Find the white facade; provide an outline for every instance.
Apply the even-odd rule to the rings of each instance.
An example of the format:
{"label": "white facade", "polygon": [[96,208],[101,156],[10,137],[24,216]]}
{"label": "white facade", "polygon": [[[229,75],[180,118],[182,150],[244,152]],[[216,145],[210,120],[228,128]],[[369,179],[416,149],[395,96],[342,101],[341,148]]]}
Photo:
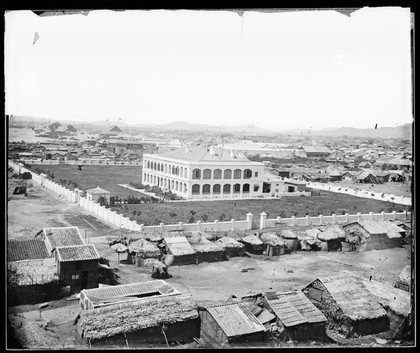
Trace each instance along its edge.
{"label": "white facade", "polygon": [[186,199],[212,199],[235,198],[250,198],[263,196],[264,167],[263,163],[249,161],[246,157],[237,155],[237,154],[212,147],[208,148],[199,146],[190,149],[184,148],[159,154],[143,154],[143,163],[142,184],[153,186],[158,186],[164,190],[169,190]]}

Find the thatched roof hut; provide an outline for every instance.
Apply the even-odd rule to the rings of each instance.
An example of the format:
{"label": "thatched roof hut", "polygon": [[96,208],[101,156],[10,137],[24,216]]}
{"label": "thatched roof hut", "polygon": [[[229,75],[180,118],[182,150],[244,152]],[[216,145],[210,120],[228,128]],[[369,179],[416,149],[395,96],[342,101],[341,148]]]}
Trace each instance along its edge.
{"label": "thatched roof hut", "polygon": [[206,239],[202,233],[199,233],[187,238],[192,247],[196,253],[197,257],[196,258],[196,263],[205,262],[211,262],[223,260],[224,248]]}
{"label": "thatched roof hut", "polygon": [[[82,338],[88,341],[92,344],[121,344],[125,346],[127,343],[161,342],[165,342],[165,337],[168,341],[183,340],[192,340],[193,337],[198,337],[198,313],[195,305],[188,294],[182,294],[170,296],[158,296],[151,298],[147,298],[122,305],[114,305],[103,308],[85,310],[81,312],[77,325],[78,331]],[[163,329],[166,335],[161,334]]]}
{"label": "thatched roof hut", "polygon": [[176,236],[174,237],[164,237],[163,244],[165,245],[167,254],[172,255],[174,260],[172,264],[175,265],[192,264],[196,263],[195,251],[185,236]]}
{"label": "thatched roof hut", "polygon": [[325,230],[317,234],[317,238],[322,241],[321,242],[320,247],[321,245],[321,250],[330,251],[341,250],[342,246],[340,238],[340,233],[337,229],[337,228],[330,227]]}
{"label": "thatched roof hut", "polygon": [[316,279],[302,290],[307,297],[322,311],[329,321],[330,328],[349,338],[355,333],[360,335],[364,335],[382,332],[389,330],[389,322],[386,311],[369,291],[363,282],[363,278],[346,275],[344,276],[335,276]]}
{"label": "thatched roof hut", "polygon": [[242,243],[232,238],[228,237],[222,237],[224,238],[219,238],[215,243],[224,249],[224,254],[225,258],[228,258],[236,256],[243,256],[244,254],[245,245]]}
{"label": "thatched roof hut", "polygon": [[134,263],[138,266],[142,265],[142,260],[144,259],[153,258],[157,259],[161,256],[161,252],[157,245],[144,239],[140,239],[130,243],[128,247],[128,252],[127,261],[130,263]]}
{"label": "thatched roof hut", "polygon": [[285,239],[297,239],[298,237],[298,235],[296,233],[289,229],[284,229],[280,231],[280,236]]}
{"label": "thatched roof hut", "polygon": [[258,236],[258,233],[253,233],[245,236],[240,239],[239,241],[245,244],[245,248],[248,252],[256,254],[262,254],[264,250],[264,248],[263,244],[264,244]]}
{"label": "thatched roof hut", "polygon": [[284,246],[284,240],[282,239],[276,234],[272,232],[264,232],[266,233],[262,233],[260,236],[261,241],[265,244],[269,244],[276,245]]}

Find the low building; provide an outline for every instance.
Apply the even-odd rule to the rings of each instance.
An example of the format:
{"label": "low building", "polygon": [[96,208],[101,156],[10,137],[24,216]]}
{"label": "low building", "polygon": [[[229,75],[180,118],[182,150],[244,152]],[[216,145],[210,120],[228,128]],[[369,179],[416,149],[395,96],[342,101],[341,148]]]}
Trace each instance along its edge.
{"label": "low building", "polygon": [[84,245],[85,243],[81,235],[79,228],[74,226],[69,227],[54,227],[44,228],[42,231],[38,232],[36,236],[40,236],[44,240],[48,250],[51,254],[55,249],[57,247],[61,247],[79,245]]}
{"label": "low building", "polygon": [[356,178],[355,177],[357,183],[365,183],[376,184],[377,182],[376,178],[374,174],[370,172],[364,171],[357,175]]}
{"label": "low building", "polygon": [[357,181],[357,175],[358,175],[362,172],[358,171],[345,171],[341,176],[342,180],[350,181],[355,182]]}
{"label": "low building", "polygon": [[196,263],[196,256],[195,251],[190,244],[185,236],[175,236],[171,237],[163,237],[163,245],[165,246],[165,250],[166,254],[173,256],[173,261],[172,265],[185,265],[192,264]]}
{"label": "low building", "polygon": [[200,338],[212,346],[221,347],[229,347],[231,344],[244,342],[261,341],[264,337],[266,329],[243,303],[234,303],[221,304],[199,308],[199,312],[201,324],[200,329]]}
{"label": "low building", "polygon": [[30,260],[41,259],[52,257],[46,245],[44,240],[40,239],[30,238],[22,238],[20,239],[9,239],[7,242],[7,261],[10,262],[26,260]]}
{"label": "low building", "polygon": [[303,292],[311,301],[325,316],[328,320],[328,324],[329,328],[346,337],[353,337],[355,334],[360,335],[366,335],[378,333],[389,330],[389,319],[385,310],[371,294],[366,287],[361,278],[346,275],[321,278],[316,279],[302,289]]}
{"label": "low building", "polygon": [[86,190],[86,194],[87,198],[89,201],[98,202],[98,200],[102,197],[106,199],[109,204],[111,194],[110,192],[97,186],[96,188],[88,189]]}
{"label": "low building", "polygon": [[264,244],[260,238],[258,237],[258,233],[251,233],[241,238],[239,241],[245,245],[245,251],[255,254],[262,254],[264,250]]}
{"label": "low building", "polygon": [[194,250],[196,255],[196,259],[195,263],[210,262],[216,262],[224,260],[224,251],[223,247],[219,246],[208,240],[200,233],[199,233],[187,238],[188,242],[189,242]]}
{"label": "low building", "polygon": [[161,255],[161,252],[157,245],[144,239],[140,239],[130,243],[128,246],[128,251],[127,262],[131,264],[135,264],[137,266],[142,266],[145,259],[160,259]]}
{"label": "low building", "polygon": [[286,341],[291,340],[301,342],[314,340],[319,341],[327,338],[326,331],[327,320],[320,310],[300,291],[291,291],[287,292],[277,292],[264,293],[264,298],[263,302],[276,317],[276,323],[279,328],[280,336],[282,341]]}
{"label": "low building", "polygon": [[111,305],[115,305],[130,302],[136,301],[142,298],[151,297],[157,297],[180,294],[181,293],[163,280],[152,280],[149,281],[111,286],[107,286],[99,288],[85,289],[80,292],[80,299],[79,303],[82,310],[86,310],[100,308]]}
{"label": "low building", "polygon": [[82,244],[84,245],[64,246],[55,247],[55,257],[57,264],[57,273],[60,279],[70,286],[70,293],[76,293],[83,289],[90,288],[94,288],[98,287],[98,264],[100,257],[96,249],[94,244]]}
{"label": "low building", "polygon": [[217,239],[216,244],[224,248],[224,257],[227,259],[231,257],[239,256],[243,256],[245,252],[244,247],[245,249],[245,245],[241,243],[230,237],[222,237],[222,238]]}
{"label": "low building", "polygon": [[190,294],[173,295],[145,297],[134,301],[100,308],[81,311],[77,324],[77,331],[82,339],[89,345],[97,348],[124,347],[128,348],[146,343],[187,342],[192,341],[194,337],[199,337],[200,329],[199,316]]}

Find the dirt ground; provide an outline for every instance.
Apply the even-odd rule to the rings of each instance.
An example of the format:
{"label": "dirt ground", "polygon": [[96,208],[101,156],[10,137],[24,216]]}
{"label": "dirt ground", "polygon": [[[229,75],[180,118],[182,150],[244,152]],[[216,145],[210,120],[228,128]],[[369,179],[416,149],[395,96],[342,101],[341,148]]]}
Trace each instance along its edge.
{"label": "dirt ground", "polygon": [[351,181],[344,180],[332,183],[335,185],[339,185],[345,187],[350,187],[356,189],[370,191],[379,193],[383,193],[392,194],[397,196],[412,197],[412,184],[410,183],[394,182],[390,182],[382,184],[367,184],[355,183]]}
{"label": "dirt ground", "polygon": [[[270,291],[284,291],[301,288],[317,277],[338,274],[344,271],[352,271],[378,280],[392,283],[395,278],[410,261],[409,246],[377,251],[347,253],[341,252],[298,252],[278,257],[257,256],[233,258],[222,262],[170,267],[169,272],[173,277],[166,281],[178,289],[191,292],[193,300],[199,303],[222,301],[227,300],[231,294],[241,295],[249,292]],[[12,198],[8,203],[8,238],[32,236],[44,227],[74,225],[79,227],[87,242],[94,243],[100,255],[109,259],[111,267],[116,268],[121,284],[150,280],[151,268],[138,268],[125,262],[126,254],[117,255],[107,244],[114,231],[110,225],[104,224],[75,204],[64,200],[52,192],[34,184],[29,190],[29,197]],[[77,337],[74,321],[79,311],[78,300],[63,300],[50,302],[50,306],[40,312],[37,305],[29,305],[9,308],[9,317],[21,341],[31,347],[30,337],[22,336],[23,328],[31,327],[25,332],[36,332],[44,346],[31,348],[88,348]],[[42,339],[43,335],[48,335],[49,339]],[[242,272],[245,267],[248,271]]]}

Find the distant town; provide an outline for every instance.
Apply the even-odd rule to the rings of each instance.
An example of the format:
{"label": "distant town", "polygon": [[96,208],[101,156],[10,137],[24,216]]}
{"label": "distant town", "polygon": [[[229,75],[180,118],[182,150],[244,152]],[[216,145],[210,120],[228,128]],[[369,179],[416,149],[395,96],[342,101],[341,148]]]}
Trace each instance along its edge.
{"label": "distant town", "polygon": [[189,124],[180,122],[164,125],[129,125],[115,119],[93,123],[7,115],[8,194],[7,265],[8,340],[18,348],[41,349],[241,348],[328,347],[389,347],[412,346],[414,338],[414,239],[412,208],[414,162],[411,125],[365,129],[343,128],[337,129],[272,131],[250,126],[233,127]]}

